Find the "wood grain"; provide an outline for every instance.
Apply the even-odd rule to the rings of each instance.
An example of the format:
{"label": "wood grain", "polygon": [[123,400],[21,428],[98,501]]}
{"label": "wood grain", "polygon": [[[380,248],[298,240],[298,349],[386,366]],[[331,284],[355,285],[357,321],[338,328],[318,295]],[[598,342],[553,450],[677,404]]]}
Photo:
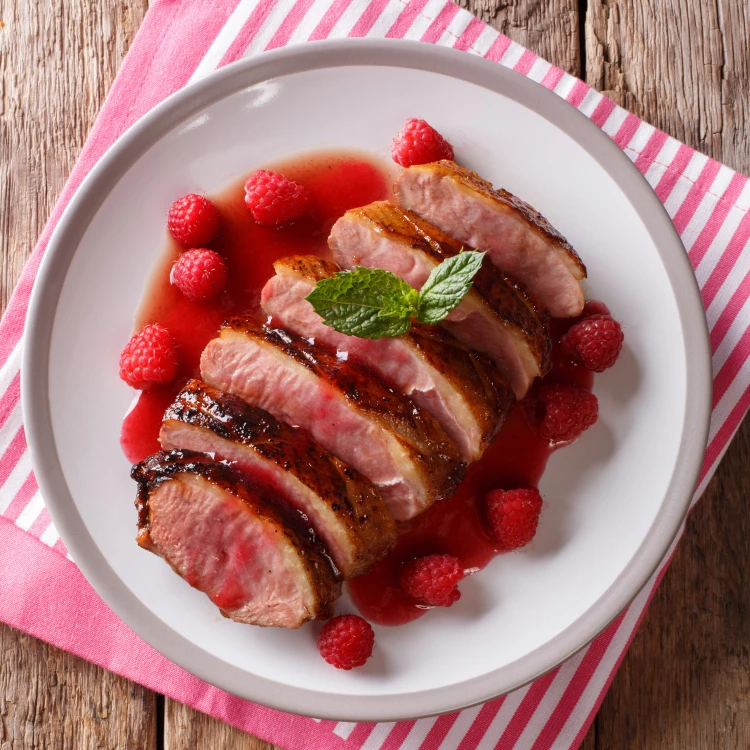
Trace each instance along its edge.
{"label": "wood grain", "polygon": [[0,256],[3,260],[0,276],[0,310],[4,310],[19,275],[51,211],[147,8],[147,0],[130,0],[126,2],[99,2],[95,0],[0,0],[0,18],[4,24],[0,29]]}
{"label": "wood grain", "polygon": [[579,12],[579,0],[479,0],[458,0],[460,4],[516,42],[530,49],[548,61],[574,75],[581,76],[581,54]]}
{"label": "wood grain", "polygon": [[85,661],[0,624],[0,749],[5,750],[63,748],[67,750],[151,750],[156,748],[156,703],[154,694],[140,686],[118,677]]}
{"label": "wood grain", "polygon": [[281,750],[275,746],[232,727],[218,720],[193,710],[175,701],[167,700],[165,718],[164,750],[247,750]]}
{"label": "wood grain", "polygon": [[741,171],[750,171],[750,141],[745,134],[750,115],[750,54],[747,47],[750,34],[750,3],[744,0],[589,0],[586,22],[586,81],[606,93],[627,109],[693,147]]}

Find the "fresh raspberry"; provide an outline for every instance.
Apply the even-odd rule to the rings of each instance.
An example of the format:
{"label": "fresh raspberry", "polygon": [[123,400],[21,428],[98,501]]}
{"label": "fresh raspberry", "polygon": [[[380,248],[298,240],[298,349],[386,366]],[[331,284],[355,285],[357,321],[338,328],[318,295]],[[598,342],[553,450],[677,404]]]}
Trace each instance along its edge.
{"label": "fresh raspberry", "polygon": [[447,159],[454,160],[454,148],[433,128],[424,120],[409,118],[392,143],[392,157],[394,161],[404,167]]}
{"label": "fresh raspberry", "polygon": [[321,654],[327,662],[337,668],[347,670],[364,665],[367,659],[371,656],[374,644],[374,633],[369,623],[360,616],[349,614],[335,617],[328,621],[322,629],[318,638],[318,647]]}
{"label": "fresh raspberry", "polygon": [[493,537],[504,549],[509,550],[517,549],[531,542],[536,532],[542,507],[542,499],[537,488],[531,487],[511,490],[492,490],[485,496],[485,508],[487,517]]}
{"label": "fresh raspberry", "polygon": [[258,223],[266,225],[275,225],[301,217],[309,208],[311,201],[311,195],[305,187],[279,174],[266,170],[258,170],[245,182],[245,203]]}
{"label": "fresh raspberry", "polygon": [[582,433],[596,422],[598,414],[598,401],[595,395],[579,387],[561,384],[541,386],[536,395],[536,429],[541,437],[552,442],[570,442],[578,438]]}
{"label": "fresh raspberry", "polygon": [[213,203],[204,197],[196,194],[189,194],[177,200],[171,207],[168,214],[168,229],[176,241],[186,248],[199,247],[210,243],[216,235],[219,223],[219,214]]}
{"label": "fresh raspberry", "polygon": [[461,597],[457,585],[464,576],[462,567],[457,559],[449,555],[439,554],[434,554],[413,560],[405,564],[400,573],[399,582],[403,591],[413,598],[432,606],[438,606],[449,607]]}
{"label": "fresh raspberry", "polygon": [[621,351],[624,337],[619,323],[609,315],[595,314],[573,325],[560,339],[561,349],[575,361],[584,365],[587,369],[600,373],[613,366]]}
{"label": "fresh raspberry", "polygon": [[131,386],[144,391],[156,385],[170,382],[175,377],[178,367],[178,360],[174,341],[168,330],[157,324],[147,326],[132,337],[121,353],[119,367],[120,377]]}
{"label": "fresh raspberry", "polygon": [[172,268],[170,280],[180,291],[184,296],[193,301],[198,301],[211,299],[219,294],[227,283],[227,270],[224,261],[217,253],[205,248],[189,250],[182,254]]}

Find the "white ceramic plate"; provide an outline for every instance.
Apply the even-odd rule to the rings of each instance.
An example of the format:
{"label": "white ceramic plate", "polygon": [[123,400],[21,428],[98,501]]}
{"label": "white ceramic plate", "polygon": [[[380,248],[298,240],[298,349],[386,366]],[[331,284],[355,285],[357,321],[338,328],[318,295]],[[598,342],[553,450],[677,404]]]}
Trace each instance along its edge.
{"label": "white ceramic plate", "polygon": [[[239,696],[293,713],[347,720],[393,720],[456,709],[514,689],[557,665],[600,632],[634,597],[660,561],[685,515],[705,446],[710,408],[710,362],[703,308],[683,247],[660,203],[630,161],[595,125],[541,86],[483,59],[427,45],[360,40],[303,45],[232,65],[169,98],[126,133],[90,173],[61,220],[46,253],[32,299],[23,367],[24,410],[37,479],[55,524],[75,560],[100,595],[128,625],[162,653],[196,675]],[[601,419],[575,445],[553,455],[540,487],[547,503],[536,540],[529,550],[497,558],[485,571],[464,581],[460,606],[436,611],[403,628],[376,628],[377,648],[367,667],[351,672],[336,671],[321,659],[314,644],[314,626],[295,631],[253,628],[224,620],[206,598],[175,576],[165,563],[135,545],[134,485],[118,443],[120,422],[134,393],[117,378],[117,363],[150,268],[164,241],[165,212],[175,197],[190,191],[211,192],[258,165],[310,149],[351,146],[387,158],[391,138],[408,116],[422,116],[450,138],[461,162],[532,203],[574,244],[588,266],[587,296],[606,301],[623,325],[627,345],[616,367],[596,380]]]}

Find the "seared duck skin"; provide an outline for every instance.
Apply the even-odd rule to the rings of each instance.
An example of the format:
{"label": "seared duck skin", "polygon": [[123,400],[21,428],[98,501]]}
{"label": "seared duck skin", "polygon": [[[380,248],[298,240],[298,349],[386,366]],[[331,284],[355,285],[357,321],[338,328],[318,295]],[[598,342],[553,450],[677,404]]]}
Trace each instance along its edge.
{"label": "seared duck skin", "polygon": [[[472,288],[455,310],[443,322],[443,326],[469,347],[486,354],[494,361],[508,379],[517,398],[522,398],[535,378],[543,376],[549,370],[551,346],[548,312],[533,296],[499,272],[486,258],[483,267],[475,277]],[[344,268],[352,269],[359,265],[391,271],[416,288],[421,288],[436,265],[462,251],[462,245],[412,212],[403,210],[388,201],[379,201],[348,212],[336,222],[329,236],[329,244],[335,261]]]}
{"label": "seared duck skin", "polygon": [[375,486],[361,474],[327,452],[303,430],[292,428],[261,409],[249,406],[238,397],[217,390],[198,380],[192,380],[183,388],[165,414],[159,440],[164,449],[182,448],[213,455],[234,465],[245,474],[268,482],[276,491],[280,499],[308,520],[310,527],[325,545],[335,565],[345,578],[363,573],[391,550],[396,540],[395,524]]}
{"label": "seared duck skin", "polygon": [[190,585],[206,594],[225,616],[238,622],[267,626],[295,628],[311,619],[328,617],[332,612],[331,604],[340,594],[340,583],[328,559],[298,531],[273,502],[271,489],[259,483],[242,480],[227,466],[187,450],[156,453],[133,467],[131,475],[139,484],[137,504],[139,515],[137,542],[140,546],[160,556]]}
{"label": "seared duck skin", "polygon": [[463,476],[464,463],[457,445],[449,438],[435,420],[414,402],[391,388],[369,369],[338,356],[335,351],[312,343],[294,334],[262,325],[249,315],[226,320],[219,337],[209,342],[202,355],[201,368],[203,380],[216,388],[235,394],[251,405],[267,410],[278,419],[307,430],[320,445],[360,472],[378,486],[395,520],[406,520],[423,511],[435,501],[451,495]]}
{"label": "seared duck skin", "polygon": [[450,161],[445,160],[428,164],[412,166],[404,171],[394,186],[395,201],[401,207],[412,211],[468,247],[484,250],[497,267],[522,283],[542,301],[554,317],[575,317],[581,313],[584,303],[584,294],[579,282],[586,277],[586,268],[573,247],[538,211],[506,190],[495,190],[491,184],[474,173]]}
{"label": "seared duck skin", "polygon": [[505,378],[488,358],[467,348],[441,328],[416,324],[410,333],[399,337],[370,340],[344,334],[326,325],[306,298],[318,282],[334,275],[339,269],[333,264],[314,256],[295,256],[275,261],[276,274],[266,283],[261,296],[262,309],[275,324],[335,349],[339,355],[361,361],[435,417],[448,435],[459,445],[466,461],[478,460],[501,427],[515,399]]}

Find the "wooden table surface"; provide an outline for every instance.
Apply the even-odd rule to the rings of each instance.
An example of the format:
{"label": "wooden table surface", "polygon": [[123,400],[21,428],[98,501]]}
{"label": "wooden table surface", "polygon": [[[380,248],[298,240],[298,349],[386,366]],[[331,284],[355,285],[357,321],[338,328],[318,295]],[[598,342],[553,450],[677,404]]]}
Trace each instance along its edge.
{"label": "wooden table surface", "polygon": [[[747,566],[750,556],[749,452],[750,421],[745,420],[707,492],[688,522],[687,533],[584,743],[585,749],[750,748],[750,577]],[[475,13],[517,41],[603,91],[636,114],[701,151],[750,175],[750,0],[463,0]],[[0,303],[3,309],[149,5],[147,0],[0,0]],[[0,629],[0,750],[28,748],[122,748],[182,750],[270,750],[270,745],[3,625]]]}

